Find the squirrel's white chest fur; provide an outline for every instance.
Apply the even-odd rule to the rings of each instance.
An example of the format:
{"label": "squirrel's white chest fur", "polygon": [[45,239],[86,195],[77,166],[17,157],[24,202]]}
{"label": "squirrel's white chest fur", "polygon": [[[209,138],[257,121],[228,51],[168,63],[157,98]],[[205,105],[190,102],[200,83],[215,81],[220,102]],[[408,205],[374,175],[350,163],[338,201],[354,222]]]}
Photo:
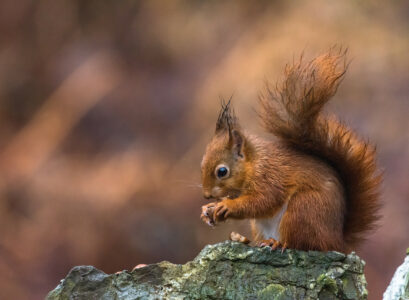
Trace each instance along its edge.
{"label": "squirrel's white chest fur", "polygon": [[256,218],[255,223],[259,231],[261,232],[265,239],[273,238],[276,240],[280,240],[279,226],[284,213],[287,209],[287,203],[285,203],[282,207],[276,214],[274,217],[270,218],[261,219],[257,219]]}

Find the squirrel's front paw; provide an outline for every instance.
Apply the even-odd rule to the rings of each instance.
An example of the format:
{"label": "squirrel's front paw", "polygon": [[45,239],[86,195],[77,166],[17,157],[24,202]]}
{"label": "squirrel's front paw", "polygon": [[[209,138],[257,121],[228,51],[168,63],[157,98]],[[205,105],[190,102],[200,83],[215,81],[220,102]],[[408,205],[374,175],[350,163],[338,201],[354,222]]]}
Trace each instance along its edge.
{"label": "squirrel's front paw", "polygon": [[216,208],[217,203],[213,202],[206,205],[202,206],[202,212],[200,217],[202,220],[204,222],[210,226],[214,226],[215,224],[214,217],[213,219],[214,212],[215,206]]}
{"label": "squirrel's front paw", "polygon": [[213,215],[213,219],[216,224],[220,222],[224,221],[230,216],[231,212],[231,210],[227,203],[224,201],[217,203],[214,209]]}

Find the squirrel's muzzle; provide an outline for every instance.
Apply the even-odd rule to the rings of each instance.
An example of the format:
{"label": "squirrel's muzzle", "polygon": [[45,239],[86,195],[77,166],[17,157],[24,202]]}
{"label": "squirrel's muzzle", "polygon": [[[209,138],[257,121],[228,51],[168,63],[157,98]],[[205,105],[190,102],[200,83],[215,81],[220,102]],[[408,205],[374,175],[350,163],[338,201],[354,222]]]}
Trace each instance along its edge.
{"label": "squirrel's muzzle", "polygon": [[212,199],[213,197],[211,193],[212,192],[207,191],[203,191],[203,197],[206,199]]}

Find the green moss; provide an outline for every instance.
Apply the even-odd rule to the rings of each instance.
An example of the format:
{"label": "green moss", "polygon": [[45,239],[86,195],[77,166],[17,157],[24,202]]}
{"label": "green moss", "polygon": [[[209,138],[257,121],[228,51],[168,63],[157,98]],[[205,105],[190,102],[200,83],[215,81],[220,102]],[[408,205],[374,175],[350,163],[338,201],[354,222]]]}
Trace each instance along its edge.
{"label": "green moss", "polygon": [[274,284],[274,283],[267,286],[262,290],[258,293],[258,299],[264,299],[269,300],[267,299],[277,300],[281,300],[285,299],[285,291],[286,291],[285,287],[279,284]]}
{"label": "green moss", "polygon": [[322,289],[324,290],[321,290],[318,296],[318,299],[321,300],[333,300],[340,299],[330,291],[326,289]]}
{"label": "green moss", "polygon": [[358,295],[357,290],[353,281],[353,280],[352,276],[346,276],[342,278],[343,292],[345,300],[346,299],[357,299]]}
{"label": "green moss", "polygon": [[337,294],[338,292],[338,288],[336,280],[328,276],[326,275],[328,274],[321,274],[317,279],[317,284],[318,284],[323,288],[333,293],[333,294]]}

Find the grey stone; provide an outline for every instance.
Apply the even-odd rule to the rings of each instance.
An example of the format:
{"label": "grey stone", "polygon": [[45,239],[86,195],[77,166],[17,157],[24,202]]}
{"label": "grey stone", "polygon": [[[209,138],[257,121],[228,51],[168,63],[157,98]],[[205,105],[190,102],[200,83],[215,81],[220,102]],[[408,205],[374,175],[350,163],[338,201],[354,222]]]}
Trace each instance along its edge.
{"label": "grey stone", "polygon": [[403,263],[397,269],[388,287],[383,296],[383,300],[409,300],[409,247],[406,252],[406,257]]}
{"label": "grey stone", "polygon": [[268,247],[261,248],[253,247],[235,242],[227,241],[222,243],[206,246],[194,260],[183,265],[178,265],[167,262],[162,262],[137,269],[131,272],[125,271],[118,274],[109,275],[91,266],[84,266],[74,267],[55,289],[48,294],[47,299],[52,300],[79,299],[322,299],[367,299],[366,281],[363,274],[364,262],[354,253],[347,255],[336,252],[326,252],[287,250],[283,253],[279,250],[273,251]]}

